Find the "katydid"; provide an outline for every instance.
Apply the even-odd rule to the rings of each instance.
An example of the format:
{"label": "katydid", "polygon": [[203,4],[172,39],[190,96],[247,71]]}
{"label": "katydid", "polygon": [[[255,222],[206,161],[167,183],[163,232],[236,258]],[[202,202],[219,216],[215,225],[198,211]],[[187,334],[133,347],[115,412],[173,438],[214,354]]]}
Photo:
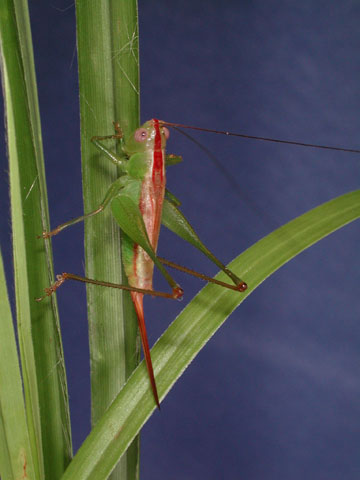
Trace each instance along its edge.
{"label": "katydid", "polygon": [[[52,294],[66,279],[70,279],[105,286],[129,290],[136,311],[144,355],[155,403],[160,409],[160,403],[150,353],[143,311],[143,295],[147,294],[177,299],[182,297],[183,291],[163,265],[167,265],[203,279],[240,292],[246,290],[247,284],[222,264],[201,241],[178,207],[180,203],[165,187],[165,167],[180,162],[182,157],[165,154],[166,141],[169,137],[169,131],[165,126],[165,122],[153,119],[145,123],[126,139],[123,138],[119,126],[115,124],[116,134],[106,137],[93,137],[92,141],[99,150],[120,169],[121,175],[110,187],[99,207],[91,212],[60,225],[53,230],[42,234],[42,238],[48,238],[58,233],[65,228],[97,214],[110,205],[113,214],[123,233],[122,249],[124,268],[129,285],[119,285],[66,273],[58,276],[56,282],[45,290],[46,294],[38,300]],[[214,280],[206,276],[158,257],[156,253],[161,223],[202,252],[228,276],[232,283],[226,283]],[[171,293],[154,291],[152,285],[154,265],[158,267],[172,289]],[[114,138],[120,141],[120,154],[113,153],[102,142],[109,138]]]}

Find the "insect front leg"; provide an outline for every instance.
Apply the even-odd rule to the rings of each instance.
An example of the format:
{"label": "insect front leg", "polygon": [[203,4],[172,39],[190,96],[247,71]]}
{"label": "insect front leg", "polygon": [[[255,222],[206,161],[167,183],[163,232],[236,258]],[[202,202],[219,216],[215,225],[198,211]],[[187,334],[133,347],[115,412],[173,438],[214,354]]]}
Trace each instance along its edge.
{"label": "insect front leg", "polygon": [[128,158],[126,154],[124,153],[119,154],[112,151],[108,148],[102,143],[105,140],[109,140],[113,139],[121,141],[119,142],[122,150],[124,142],[122,132],[118,123],[114,122],[115,130],[116,134],[112,135],[104,136],[93,136],[90,141],[95,145],[97,149],[101,151],[111,162],[117,166],[123,171]]}

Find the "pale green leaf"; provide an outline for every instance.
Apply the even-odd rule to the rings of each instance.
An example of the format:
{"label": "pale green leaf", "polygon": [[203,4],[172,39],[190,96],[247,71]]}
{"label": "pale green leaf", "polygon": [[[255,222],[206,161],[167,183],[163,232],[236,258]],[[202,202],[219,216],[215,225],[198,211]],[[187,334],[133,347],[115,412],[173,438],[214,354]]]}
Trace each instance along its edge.
{"label": "pale green leaf", "polygon": [[[296,255],[335,230],[360,217],[360,189],[335,199],[312,210],[282,227],[258,242],[234,260],[228,267],[246,280],[249,286],[248,290],[243,294],[214,285],[209,284],[193,299],[159,339],[151,351],[159,395],[162,399],[199,351],[212,336],[236,307],[260,284],[275,271]],[[144,362],[136,370],[107,411],[99,421],[78,452],[64,475],[63,480],[105,480],[132,440],[155,409],[155,405]],[[219,274],[216,278],[225,280],[224,274]]]}
{"label": "pale green leaf", "polygon": [[[86,213],[96,209],[102,201],[109,186],[117,177],[116,167],[98,152],[90,140],[92,136],[109,135],[114,133],[113,121],[118,121],[125,135],[139,126],[139,82],[137,4],[135,0],[78,0],[76,4],[81,130],[81,142],[84,209]],[[91,375],[92,425],[94,425],[105,411],[139,361],[139,347],[136,317],[128,294],[110,289],[100,289],[88,284],[87,289]],[[121,268],[120,231],[109,210],[85,222],[85,253],[86,273],[87,277],[118,283],[126,281]],[[138,476],[138,443],[136,440],[112,476],[113,480],[126,478],[133,479]],[[115,143],[109,140],[108,147],[115,150]],[[73,212],[76,217],[81,212]]]}
{"label": "pale green leaf", "polygon": [[59,478],[71,459],[71,438],[65,370],[55,296],[39,304],[35,300],[52,281],[52,259],[50,243],[36,237],[49,228],[39,114],[28,9],[26,0],[3,0],[0,10],[0,25],[2,76],[5,105],[9,167],[15,288],[18,334],[28,427],[36,474],[38,478]]}

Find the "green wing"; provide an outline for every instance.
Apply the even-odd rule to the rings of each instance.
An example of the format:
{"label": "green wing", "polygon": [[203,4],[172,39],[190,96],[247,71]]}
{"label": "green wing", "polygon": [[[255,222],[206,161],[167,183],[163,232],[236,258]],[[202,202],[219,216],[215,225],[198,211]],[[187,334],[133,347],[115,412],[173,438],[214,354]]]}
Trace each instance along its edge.
{"label": "green wing", "polygon": [[[128,190],[124,189],[112,200],[111,206],[112,212],[122,231],[129,237],[132,242],[141,246],[150,257],[162,273],[172,288],[178,287],[176,283],[158,259],[151,245],[142,216],[137,203],[134,198]],[[131,268],[131,266],[125,264],[125,269]]]}

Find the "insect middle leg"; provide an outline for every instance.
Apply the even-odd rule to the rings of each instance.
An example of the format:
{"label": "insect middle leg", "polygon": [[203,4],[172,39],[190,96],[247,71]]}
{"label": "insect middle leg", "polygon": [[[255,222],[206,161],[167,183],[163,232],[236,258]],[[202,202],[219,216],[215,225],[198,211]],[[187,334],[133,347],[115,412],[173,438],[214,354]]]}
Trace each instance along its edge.
{"label": "insect middle leg", "polygon": [[46,239],[56,235],[64,229],[70,226],[83,221],[87,218],[94,216],[101,212],[108,206],[111,201],[117,194],[123,186],[120,178],[111,185],[106,194],[102,202],[96,209],[91,212],[81,216],[77,217],[57,226],[56,228],[48,232],[44,232],[37,238],[42,238]]}

